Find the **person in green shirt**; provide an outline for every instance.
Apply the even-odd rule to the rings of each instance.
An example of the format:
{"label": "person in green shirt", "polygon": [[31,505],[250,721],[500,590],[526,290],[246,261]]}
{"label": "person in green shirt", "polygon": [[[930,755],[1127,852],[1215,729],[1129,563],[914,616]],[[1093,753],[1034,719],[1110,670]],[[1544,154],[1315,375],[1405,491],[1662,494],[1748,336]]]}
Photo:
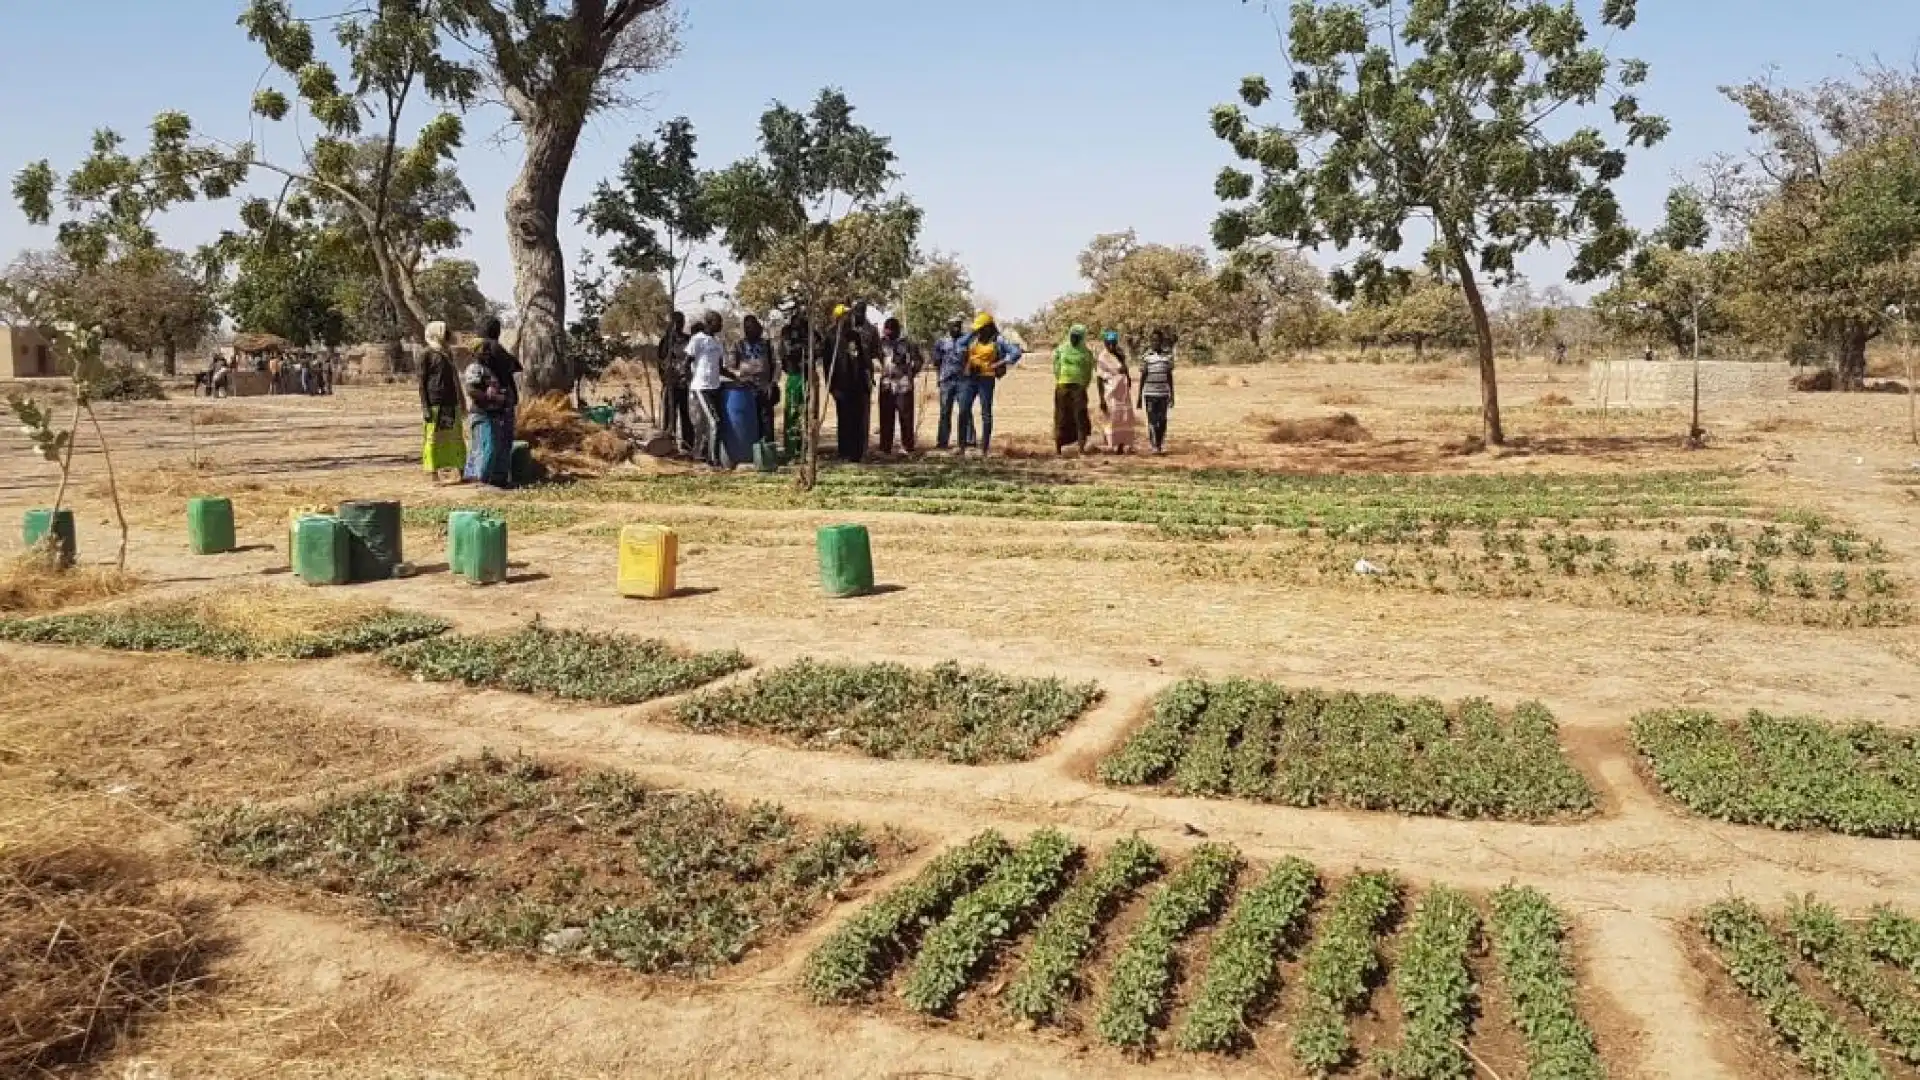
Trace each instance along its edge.
{"label": "person in green shirt", "polygon": [[1064,341],[1054,351],[1054,372],[1056,383],[1054,409],[1054,424],[1057,454],[1062,453],[1067,446],[1075,445],[1083,455],[1092,432],[1088,399],[1088,391],[1095,369],[1093,353],[1087,346],[1088,329],[1082,325],[1074,325]]}

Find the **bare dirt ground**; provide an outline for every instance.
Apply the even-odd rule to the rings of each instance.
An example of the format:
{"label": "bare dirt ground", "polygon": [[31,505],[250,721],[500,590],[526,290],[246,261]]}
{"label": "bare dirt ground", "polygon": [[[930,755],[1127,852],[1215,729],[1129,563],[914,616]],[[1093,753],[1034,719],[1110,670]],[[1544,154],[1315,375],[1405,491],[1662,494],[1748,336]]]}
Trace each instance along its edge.
{"label": "bare dirt ground", "polygon": [[[1799,711],[1915,727],[1920,631],[1821,629],[1500,600],[1204,580],[1084,556],[1129,527],[869,514],[883,595],[827,601],[816,590],[811,529],[842,515],[593,502],[579,521],[514,539],[512,582],[475,591],[436,571],[438,538],[416,529],[408,553],[427,573],[351,591],[446,616],[467,631],[528,621],[657,635],[685,646],[739,648],[762,666],[802,656],[964,662],[1099,681],[1108,699],[1034,762],[987,768],[871,760],[690,733],[649,719],[673,703],[597,709],[397,680],[366,659],[249,665],[0,646],[0,713],[35,720],[0,724],[0,831],[110,822],[125,842],[177,858],[180,883],[218,901],[230,943],[217,965],[219,991],[148,1022],[89,1072],[100,1077],[1104,1077],[1273,1073],[1280,1053],[1227,1062],[1140,1063],[1076,1041],[1020,1036],[983,1041],[966,1028],[807,1005],[793,986],[802,956],[841,915],[703,985],[464,955],[273,887],[227,879],[193,860],[180,813],[200,799],[309,797],[486,747],[632,770],[649,782],[775,800],[800,813],[906,828],[938,847],[994,824],[1013,832],[1056,823],[1095,843],[1137,832],[1174,851],[1203,834],[1264,861],[1299,853],[1335,874],[1360,865],[1475,889],[1538,885],[1575,916],[1590,1012],[1617,1075],[1735,1079],[1780,1071],[1751,1027],[1729,1021],[1728,991],[1697,971],[1684,919],[1730,892],[1768,903],[1812,891],[1846,909],[1920,902],[1913,843],[1772,832],[1685,819],[1655,797],[1636,768],[1624,732],[1635,712],[1666,705]],[[1753,501],[1815,510],[1883,542],[1902,572],[1920,567],[1920,450],[1907,441],[1904,397],[1819,395],[1709,411],[1710,449],[1684,451],[1680,414],[1611,415],[1531,403],[1555,393],[1582,401],[1585,375],[1572,368],[1513,367],[1502,385],[1515,447],[1495,455],[1456,452],[1478,430],[1476,385],[1464,370],[1386,364],[1183,371],[1167,469],[1216,464],[1299,472],[1400,473],[1734,470]],[[1091,764],[1125,735],[1155,693],[1182,675],[1247,673],[1303,685],[1547,703],[1606,809],[1580,825],[1517,825],[1289,809],[1118,792],[1089,780]],[[129,565],[157,594],[259,582],[299,588],[284,572],[287,509],[356,496],[457,503],[419,473],[417,415],[404,388],[345,388],[335,397],[223,401],[219,424],[189,425],[186,399],[106,409],[109,437],[135,522]],[[659,604],[616,599],[611,525],[665,520],[685,529],[680,580],[690,594]],[[1051,453],[1047,380],[1025,372],[1004,385],[996,443],[1015,456]],[[246,551],[210,559],[187,554],[183,501],[201,491],[234,495]],[[75,476],[83,561],[110,558],[114,544],[98,449],[83,436]],[[0,521],[47,501],[57,475],[7,435]],[[1268,445],[1268,420],[1353,412],[1373,436],[1359,443]]]}

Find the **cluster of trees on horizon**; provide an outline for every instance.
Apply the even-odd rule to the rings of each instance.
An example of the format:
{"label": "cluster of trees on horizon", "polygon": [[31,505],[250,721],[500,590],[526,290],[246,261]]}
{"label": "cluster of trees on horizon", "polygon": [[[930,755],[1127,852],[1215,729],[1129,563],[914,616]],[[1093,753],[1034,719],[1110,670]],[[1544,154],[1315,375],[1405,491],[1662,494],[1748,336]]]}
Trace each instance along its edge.
{"label": "cluster of trees on horizon", "polygon": [[[965,266],[920,244],[923,214],[900,185],[890,139],[861,125],[845,95],[827,88],[803,110],[777,103],[760,118],[758,153],[716,169],[701,164],[693,122],[678,117],[649,132],[576,208],[562,199],[578,136],[587,117],[623,105],[634,79],[673,60],[679,31],[671,0],[410,0],[306,19],[286,0],[249,0],[239,22],[280,77],[254,93],[249,138],[223,142],[177,111],[158,115],[142,152],[110,130],[65,174],[43,160],[16,176],[12,194],[31,222],[58,224],[54,250],[22,254],[0,281],[0,315],[95,324],[124,347],[167,357],[201,342],[222,320],[301,342],[417,341],[429,318],[469,327],[498,312],[514,323],[534,387],[566,390],[661,331],[667,311],[721,297],[736,309],[826,318],[833,303],[858,297],[896,313],[922,339],[977,304]],[[1095,237],[1079,258],[1084,287],[1014,325],[1043,339],[1078,321],[1138,337],[1156,325],[1174,327],[1218,360],[1250,359],[1333,346],[1473,349],[1481,371],[1487,442],[1500,443],[1496,356],[1652,346],[1667,354],[1828,356],[1846,389],[1859,385],[1869,343],[1904,326],[1920,263],[1920,71],[1875,67],[1804,89],[1757,81],[1723,90],[1750,118],[1749,151],[1706,162],[1668,198],[1664,221],[1634,228],[1613,193],[1633,151],[1666,139],[1670,125],[1639,106],[1649,67],[1591,44],[1593,29],[1616,37],[1635,23],[1634,0],[1607,0],[1592,27],[1574,7],[1536,0],[1405,6],[1370,0],[1302,0],[1290,8],[1284,85],[1251,75],[1209,121],[1239,162],[1219,175],[1213,251],[1144,242],[1131,231]],[[524,163],[503,207],[516,290],[505,306],[482,295],[475,264],[455,257],[473,201],[456,167],[469,114],[488,104],[503,108],[520,133]],[[237,204],[236,224],[192,254],[164,247],[155,224],[170,208],[219,199]],[[1519,254],[1554,244],[1573,250],[1569,280],[1593,289],[1585,304],[1557,284],[1538,289],[1515,272]],[[295,117],[321,131],[291,159],[262,153],[257,130]],[[568,265],[557,229],[570,213],[607,246]],[[1257,119],[1276,97],[1289,105],[1283,123]],[[1305,252],[1340,257],[1323,271]]]}

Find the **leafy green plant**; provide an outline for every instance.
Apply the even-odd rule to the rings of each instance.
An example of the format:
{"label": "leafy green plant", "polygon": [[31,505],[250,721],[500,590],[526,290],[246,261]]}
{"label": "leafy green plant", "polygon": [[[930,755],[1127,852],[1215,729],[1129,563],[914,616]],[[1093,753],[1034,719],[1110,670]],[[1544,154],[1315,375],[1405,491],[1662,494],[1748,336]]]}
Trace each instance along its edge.
{"label": "leafy green plant", "polygon": [[1865,724],[1843,731],[1808,717],[1779,717],[1755,711],[1737,723],[1698,711],[1674,710],[1643,714],[1632,721],[1632,738],[1663,791],[1693,812],[1720,820],[1785,829],[1823,828],[1852,835],[1906,838],[1920,836],[1920,738]]}
{"label": "leafy green plant", "polygon": [[1568,955],[1567,922],[1546,896],[1534,889],[1509,886],[1494,894],[1490,927],[1493,948],[1514,1007],[1515,1018],[1527,1044],[1530,1077],[1548,1080],[1604,1080],[1605,1072],[1591,1028],[1578,1013],[1575,978]]}
{"label": "leafy green plant", "polygon": [[1007,841],[997,832],[988,831],[943,854],[911,881],[891,891],[853,917],[807,957],[802,983],[815,999],[824,1003],[861,1000],[869,994],[906,955],[923,927],[946,911],[955,899],[974,886],[1012,853]]}
{"label": "leafy green plant", "polygon": [[1099,768],[1108,784],[1150,783],[1171,773],[1171,787],[1184,794],[1219,795],[1247,793],[1292,806],[1330,806],[1471,818],[1539,820],[1592,810],[1592,789],[1566,758],[1551,714],[1538,704],[1524,704],[1504,718],[1486,701],[1463,701],[1451,715],[1438,701],[1400,699],[1393,696],[1288,692],[1272,684],[1235,680],[1203,684],[1189,680],[1170,689],[1157,704],[1152,720]]}
{"label": "leafy green plant", "polygon": [[1802,956],[1816,964],[1828,984],[1845,1000],[1859,1009],[1909,1064],[1920,1064],[1920,1003],[1884,975],[1875,962],[1866,936],[1842,923],[1834,909],[1809,897],[1796,900],[1789,912],[1789,931]]}
{"label": "leafy green plant", "polygon": [[1243,863],[1237,850],[1218,843],[1197,847],[1187,862],[1174,872],[1154,895],[1143,918],[1117,956],[1096,1025],[1105,1041],[1123,1048],[1144,1049],[1158,1020],[1164,1015],[1173,982],[1176,944],[1218,911]]}
{"label": "leafy green plant", "polygon": [[1810,1072],[1824,1080],[1882,1080],[1887,1075],[1871,1048],[1835,1016],[1808,996],[1793,980],[1788,952],[1768,928],[1762,914],[1745,900],[1727,900],[1708,907],[1701,917],[1702,928],[1735,984],[1756,1001],[1778,1037],[1792,1049]]}
{"label": "leafy green plant", "polygon": [[1429,891],[1413,915],[1394,976],[1394,985],[1404,1015],[1401,1043],[1376,1061],[1383,1077],[1389,1080],[1469,1080],[1473,1071],[1465,1050],[1477,992],[1469,966],[1469,956],[1480,936],[1480,916],[1466,895],[1441,886]]}
{"label": "leafy green plant", "polygon": [[375,652],[442,634],[451,627],[444,619],[407,612],[379,610],[344,626],[271,638],[239,628],[217,625],[197,615],[191,605],[157,602],[102,611],[0,621],[0,640],[23,643],[81,646],[140,652],[178,652],[225,660],[286,659],[316,659],[345,654]]}
{"label": "leafy green plant", "polygon": [[1400,907],[1402,887],[1393,874],[1359,873],[1343,884],[1330,901],[1329,912],[1305,960],[1301,977],[1306,995],[1294,1024],[1293,1049],[1297,1061],[1314,1076],[1325,1076],[1349,1063],[1355,1050],[1347,1019],[1364,1004],[1382,964],[1378,939]]}
{"label": "leafy green plant", "polygon": [[1098,771],[1101,779],[1108,784],[1135,785],[1156,782],[1172,770],[1181,753],[1189,731],[1207,709],[1209,688],[1205,681],[1188,679],[1176,684],[1156,700],[1152,717],[1119,751],[1102,762]]}
{"label": "leafy green plant", "polygon": [[1214,941],[1201,990],[1176,1041],[1182,1050],[1223,1053],[1246,1043],[1249,1012],[1275,990],[1282,946],[1289,937],[1299,933],[1318,886],[1318,872],[1306,861],[1291,857],[1274,867],[1263,881],[1242,893]]}
{"label": "leafy green plant", "polygon": [[1920,921],[1884,906],[1875,909],[1868,931],[1868,944],[1876,958],[1901,966],[1920,984]]}
{"label": "leafy green plant", "polygon": [[[484,755],[396,784],[363,791],[306,810],[242,806],[206,815],[195,826],[201,851],[218,862],[364,901],[382,916],[471,948],[523,952],[564,950],[649,973],[697,976],[739,959],[752,947],[807,923],[844,890],[873,876],[900,854],[899,840],[843,825],[811,828],[772,804],[735,805],[712,793],[649,789],[628,773],[588,773]],[[556,944],[553,934],[575,930],[576,943]]]}
{"label": "leafy green plant", "polygon": [[1079,852],[1078,846],[1058,831],[1044,828],[997,866],[978,889],[957,901],[948,917],[927,934],[901,996],[914,1010],[937,1015],[950,1009],[996,944],[1022,928],[1038,907],[1060,887],[1071,861]]}
{"label": "leafy green plant", "polygon": [[1033,1023],[1058,1022],[1079,987],[1075,971],[1092,949],[1098,928],[1113,917],[1124,899],[1160,872],[1161,858],[1150,845],[1134,836],[1117,843],[1098,868],[1082,876],[1061,896],[1040,925],[1021,971],[1008,988],[1006,999],[1010,1014]]}
{"label": "leafy green plant", "polygon": [[610,704],[634,704],[689,690],[745,668],[748,661],[737,651],[685,654],[660,641],[620,634],[550,629],[537,621],[511,634],[478,636],[454,635],[388,651],[380,657],[387,666],[422,679],[549,695],[564,699]]}
{"label": "leafy green plant", "polygon": [[760,675],[747,684],[700,695],[682,703],[675,713],[679,722],[701,732],[763,732],[782,736],[814,750],[848,746],[875,757],[938,759],[969,765],[1025,760],[1098,701],[1102,693],[1093,683],[1070,684],[1058,679],[1023,679],[947,663],[921,670],[894,664],[849,665],[804,661]]}

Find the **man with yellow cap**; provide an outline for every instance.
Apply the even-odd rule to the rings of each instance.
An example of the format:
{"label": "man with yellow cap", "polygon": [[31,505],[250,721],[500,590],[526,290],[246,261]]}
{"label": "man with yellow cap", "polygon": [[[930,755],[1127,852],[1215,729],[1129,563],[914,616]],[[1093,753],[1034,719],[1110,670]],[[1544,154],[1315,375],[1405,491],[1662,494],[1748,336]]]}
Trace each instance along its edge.
{"label": "man with yellow cap", "polygon": [[993,402],[997,380],[1020,361],[1023,352],[1018,346],[1003,340],[992,315],[983,311],[974,319],[973,330],[957,347],[966,360],[959,402],[959,453],[963,455],[968,447],[974,444],[973,406],[976,400],[980,403],[979,449],[983,457],[989,453],[993,428]]}
{"label": "man with yellow cap", "polygon": [[826,380],[834,400],[837,435],[837,455],[843,462],[858,462],[864,460],[869,434],[869,421],[874,388],[873,369],[876,352],[870,326],[866,326],[866,307],[857,302],[851,308],[844,304],[834,307],[834,325],[829,337],[830,354]]}

